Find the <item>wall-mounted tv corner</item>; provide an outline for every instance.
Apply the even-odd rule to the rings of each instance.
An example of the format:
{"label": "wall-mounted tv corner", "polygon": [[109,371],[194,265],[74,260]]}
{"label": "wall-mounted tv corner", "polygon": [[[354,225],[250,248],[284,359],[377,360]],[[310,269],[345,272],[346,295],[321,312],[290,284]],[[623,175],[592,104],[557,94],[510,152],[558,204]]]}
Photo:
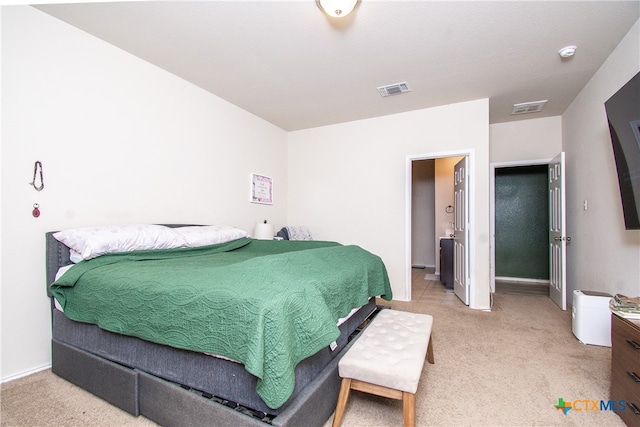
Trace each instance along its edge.
{"label": "wall-mounted tv corner", "polygon": [[607,101],[605,105],[615,160],[624,216],[626,230],[640,230],[640,71]]}

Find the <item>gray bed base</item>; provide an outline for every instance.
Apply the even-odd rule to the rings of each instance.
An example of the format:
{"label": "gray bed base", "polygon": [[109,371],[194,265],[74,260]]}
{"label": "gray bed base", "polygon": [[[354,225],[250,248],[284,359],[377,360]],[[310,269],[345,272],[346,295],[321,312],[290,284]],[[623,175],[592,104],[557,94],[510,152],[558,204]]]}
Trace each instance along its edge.
{"label": "gray bed base", "polygon": [[[70,320],[52,306],[53,337],[52,342],[52,372],[134,415],[142,415],[162,425],[233,425],[322,426],[334,411],[340,386],[337,368],[338,361],[350,346],[349,339],[362,323],[376,311],[375,299],[371,299],[369,304],[340,326],[341,334],[334,352],[327,347],[296,366],[296,385],[291,398],[281,407],[275,410],[268,408],[255,392],[256,378],[245,371],[242,365],[206,355],[151,343],[137,338],[111,333],[95,326]],[[68,248],[47,233],[47,290],[59,267],[70,263]]]}
{"label": "gray bed base", "polygon": [[354,341],[352,341],[300,392],[284,406],[282,411],[273,418],[261,418],[247,413],[247,409],[237,406],[229,406],[200,393],[183,387],[137,369],[131,369],[71,346],[52,340],[52,372],[135,416],[141,415],[163,426],[262,426],[269,425],[286,427],[313,426],[322,427],[335,410],[340,387],[341,379],[338,374],[338,362]]}

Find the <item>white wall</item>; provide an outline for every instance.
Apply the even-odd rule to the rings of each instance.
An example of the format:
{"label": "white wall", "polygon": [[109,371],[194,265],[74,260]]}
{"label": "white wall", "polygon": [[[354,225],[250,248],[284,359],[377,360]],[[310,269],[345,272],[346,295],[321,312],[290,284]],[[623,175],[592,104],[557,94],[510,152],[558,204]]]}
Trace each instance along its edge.
{"label": "white wall", "polygon": [[[287,195],[286,132],[164,71],[28,6],[2,7],[2,178],[1,375],[3,379],[47,365],[50,361],[50,316],[45,292],[44,233],[51,230],[91,225],[125,223],[165,223],[172,222],[234,225],[252,231],[257,220],[268,219],[277,226],[285,224]],[[273,176],[275,185],[274,206],[249,203],[249,181],[251,172]],[[39,194],[30,185],[35,160],[43,162],[45,187]],[[33,203],[39,203],[42,214],[36,220],[31,214]]]}
{"label": "white wall", "polygon": [[435,165],[435,161],[431,160],[420,160],[412,162],[412,238],[412,258],[411,265],[427,267],[437,267],[435,248],[436,233],[435,220],[436,207],[435,204],[435,181],[434,177]]}
{"label": "white wall", "polygon": [[[567,156],[567,203],[568,233],[572,240],[568,247],[567,259],[568,301],[572,298],[572,290],[597,290],[634,296],[640,295],[640,231],[625,231],[620,196],[612,148],[604,106],[604,102],[640,70],[640,20],[632,28],[562,116],[563,130],[563,146]],[[588,201],[588,210],[583,209],[584,200]]]}
{"label": "white wall", "polygon": [[475,292],[471,297],[472,307],[489,308],[489,273],[488,164],[489,160],[488,99],[475,101],[323,127],[298,131],[289,133],[289,192],[288,219],[292,224],[303,223],[309,226],[317,238],[357,244],[382,257],[388,269],[395,298],[402,300],[408,298],[406,270],[411,259],[407,257],[406,167],[407,157],[424,154],[428,158],[432,153],[466,150],[474,151],[472,170],[476,183],[474,205],[476,253],[471,262],[471,271],[475,281]]}
{"label": "white wall", "polygon": [[[562,116],[543,118],[534,118],[512,122],[494,124],[490,125],[490,159],[491,163],[530,161],[554,158],[562,149]],[[530,115],[535,117],[535,113]]]}

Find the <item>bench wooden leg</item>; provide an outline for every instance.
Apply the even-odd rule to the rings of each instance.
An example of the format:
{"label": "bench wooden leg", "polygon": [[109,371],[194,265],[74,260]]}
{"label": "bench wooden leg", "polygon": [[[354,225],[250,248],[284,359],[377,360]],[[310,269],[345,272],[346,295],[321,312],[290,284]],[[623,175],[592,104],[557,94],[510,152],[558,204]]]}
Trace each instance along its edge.
{"label": "bench wooden leg", "polygon": [[432,340],[430,336],[429,339],[427,351],[427,359],[430,364],[434,364],[434,356],[433,351]]}
{"label": "bench wooden leg", "polygon": [[415,395],[407,392],[403,392],[403,407],[404,423],[404,427],[415,427]]}
{"label": "bench wooden leg", "polygon": [[351,387],[351,378],[343,378],[342,381],[333,422],[332,427],[340,427],[342,420],[345,410]]}

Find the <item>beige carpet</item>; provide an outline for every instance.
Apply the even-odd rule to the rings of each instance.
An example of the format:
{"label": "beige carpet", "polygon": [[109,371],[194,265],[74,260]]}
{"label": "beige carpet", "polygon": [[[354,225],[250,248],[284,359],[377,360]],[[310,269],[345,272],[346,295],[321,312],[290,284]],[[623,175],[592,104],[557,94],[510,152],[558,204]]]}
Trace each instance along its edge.
{"label": "beige carpet", "polygon": [[[554,408],[560,397],[566,401],[609,399],[610,348],[581,345],[572,334],[570,312],[562,312],[546,297],[531,295],[495,294],[493,312],[474,311],[463,306],[453,294],[445,291],[440,282],[423,281],[423,272],[413,291],[414,302],[408,303],[392,303],[393,308],[432,314],[434,318],[433,332],[435,365],[425,364],[417,396],[416,422],[418,426],[532,426],[536,425],[581,426],[623,426],[621,419],[611,411],[571,411],[566,415]],[[142,426],[155,424],[141,417],[134,418],[53,375],[49,370],[1,385],[1,426]],[[352,392],[342,426],[402,426],[402,402],[369,396],[358,392]],[[324,425],[331,426],[331,418]]]}
{"label": "beige carpet", "polygon": [[47,426],[156,426],[152,422],[142,417],[134,417],[53,374],[49,369],[17,380],[2,384],[0,396],[1,403],[0,416],[0,425],[5,426],[18,426],[22,427]]}

